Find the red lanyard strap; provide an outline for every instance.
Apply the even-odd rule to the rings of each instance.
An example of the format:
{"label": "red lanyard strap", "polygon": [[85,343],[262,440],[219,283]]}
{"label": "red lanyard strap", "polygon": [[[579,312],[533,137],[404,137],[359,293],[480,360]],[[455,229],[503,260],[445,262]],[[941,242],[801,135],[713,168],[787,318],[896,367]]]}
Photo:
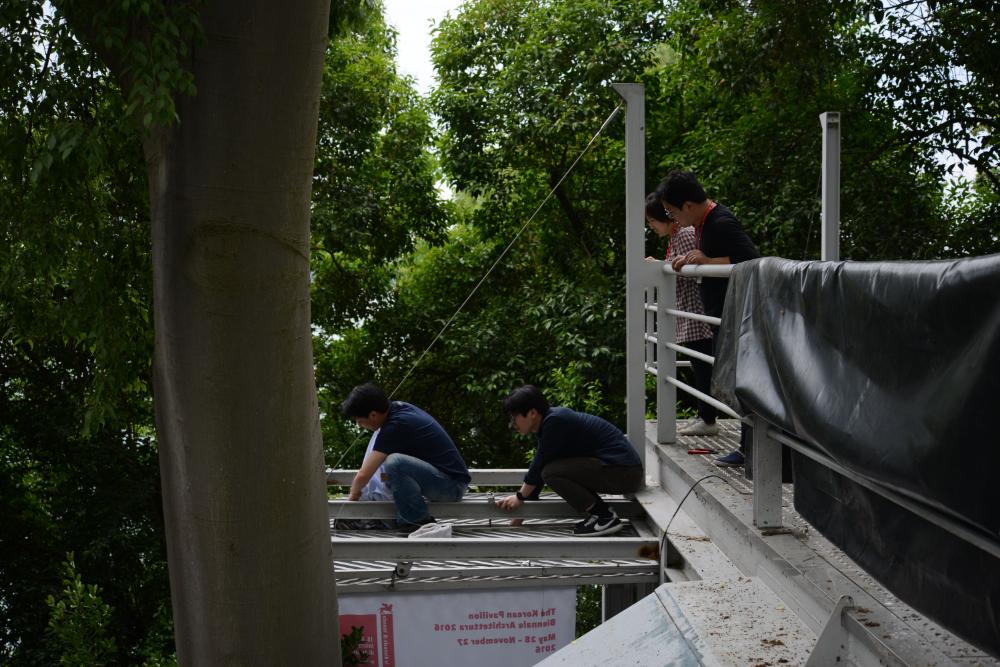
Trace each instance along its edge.
{"label": "red lanyard strap", "polygon": [[697,249],[701,250],[701,239],[702,233],[707,217],[716,206],[716,202],[712,201],[708,205],[698,226],[695,231],[695,244]]}

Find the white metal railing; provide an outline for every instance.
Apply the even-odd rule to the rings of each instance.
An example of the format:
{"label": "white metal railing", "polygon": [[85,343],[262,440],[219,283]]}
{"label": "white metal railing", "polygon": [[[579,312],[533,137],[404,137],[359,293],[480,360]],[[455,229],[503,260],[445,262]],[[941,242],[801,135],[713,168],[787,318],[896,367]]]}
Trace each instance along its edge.
{"label": "white metal railing", "polygon": [[[719,401],[677,379],[678,354],[714,364],[714,357],[680,346],[676,340],[677,318],[688,318],[718,327],[721,319],[679,310],[676,303],[676,277],[730,277],[733,265],[709,265],[685,266],[675,272],[667,262],[642,261],[644,248],[641,233],[644,213],[637,203],[643,200],[641,188],[645,181],[643,122],[644,96],[641,87],[618,90],[626,100],[626,178],[629,210],[627,214],[627,346],[629,431],[638,433],[634,423],[645,410],[645,384],[634,378],[647,373],[656,376],[657,442],[667,444],[676,443],[676,390],[682,390],[714,406],[724,414],[740,419],[738,414]],[[995,535],[984,535],[977,527],[965,525],[960,519],[928,503],[923,499],[872,481],[812,448],[796,437],[771,425],[755,414],[741,419],[753,426],[753,513],[755,526],[762,529],[780,527],[782,523],[781,495],[782,465],[781,447],[787,446],[994,556],[1000,557],[1000,543]],[[839,186],[839,115],[831,111],[820,116],[823,129],[823,260],[838,260]]]}
{"label": "white metal railing", "polygon": [[713,406],[723,413],[753,425],[753,523],[762,530],[782,527],[782,446],[787,446],[877,494],[944,529],[996,557],[1000,557],[1000,546],[994,536],[986,536],[952,516],[902,491],[885,487],[845,467],[807,445],[801,440],[770,425],[756,415],[742,417],[728,406],[709,395],[677,379],[678,355],[682,355],[714,365],[715,358],[676,343],[677,319],[686,318],[718,326],[720,319],[683,311],[676,308],[676,279],[678,275],[695,278],[729,276],[733,266],[686,266],[679,272],[674,271],[664,262],[645,262],[658,270],[643,270],[645,326],[643,337],[645,352],[643,367],[646,373],[656,376],[657,400],[657,442],[664,444],[676,443],[676,391],[681,390]]}
{"label": "white metal railing", "polygon": [[645,372],[657,377],[657,442],[672,443],[676,441],[676,390],[681,390],[711,405],[721,412],[739,420],[739,415],[728,406],[709,395],[677,379],[677,368],[690,366],[690,361],[679,360],[678,355],[714,364],[714,357],[678,344],[676,340],[677,319],[685,318],[717,326],[721,323],[720,318],[679,310],[676,306],[676,276],[700,279],[706,277],[728,277],[732,271],[732,265],[688,265],[675,272],[668,262],[648,262],[643,272],[645,325],[643,335],[645,350],[643,365]]}

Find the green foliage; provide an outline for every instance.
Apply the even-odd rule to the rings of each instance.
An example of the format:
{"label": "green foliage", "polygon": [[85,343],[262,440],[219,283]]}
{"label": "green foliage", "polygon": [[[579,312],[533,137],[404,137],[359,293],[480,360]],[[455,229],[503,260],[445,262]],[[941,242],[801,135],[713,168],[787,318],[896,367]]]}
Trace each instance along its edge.
{"label": "green foliage", "polygon": [[168,126],[178,121],[175,100],[177,95],[192,96],[196,93],[191,65],[192,52],[201,39],[200,21],[201,1],[175,2],[164,0],[123,0],[96,5],[78,0],[61,0],[55,3],[58,18],[64,17],[73,30],[74,36],[82,42],[110,68],[123,86],[126,96],[125,115],[147,132],[155,126]]}
{"label": "green foliage", "polygon": [[313,198],[313,227],[314,322],[328,332],[349,328],[382,305],[376,296],[384,293],[389,277],[387,264],[410,250],[417,238],[440,238],[446,217],[435,190],[435,162],[428,149],[432,130],[425,105],[414,93],[409,82],[395,74],[395,36],[380,19],[373,19],[362,32],[349,34],[329,43],[325,62]]}
{"label": "green foliage", "polygon": [[[483,204],[474,221],[494,238],[510,239],[568,168],[618,102],[608,84],[639,79],[653,45],[662,38],[662,4],[654,2],[606,1],[551,2],[537,1],[468,2],[459,15],[442,22],[431,49],[441,85],[432,95],[432,104],[445,129],[440,148],[444,170],[455,188],[483,198]],[[530,231],[533,257],[559,275],[574,276],[580,272],[620,273],[623,203],[621,124],[614,124],[557,190],[554,203],[541,211]]]}
{"label": "green foliage", "polygon": [[[0,12],[0,225],[0,508],[0,543],[11,546],[0,551],[0,601],[5,622],[0,625],[0,662],[11,665],[51,663],[46,637],[49,609],[45,599],[60,589],[60,563],[69,551],[111,608],[107,635],[114,638],[118,662],[141,662],[139,648],[156,626],[155,615],[168,596],[150,390],[152,342],[147,188],[134,123],[125,115],[126,101],[105,68],[76,38],[61,15],[35,2],[7,3]],[[160,652],[172,653],[170,636]]]}
{"label": "green foliage", "polygon": [[648,74],[650,143],[659,174],[672,167],[690,168],[699,174],[710,194],[733,208],[763,252],[798,260],[819,257],[819,193],[821,142],[818,114],[830,110],[840,111],[842,120],[842,256],[854,259],[923,258],[939,254],[944,227],[935,212],[941,193],[940,183],[923,175],[934,167],[934,154],[901,140],[892,105],[873,97],[877,76],[862,48],[863,16],[858,2],[788,4],[777,0],[751,3],[680,0],[666,21],[671,34]]}
{"label": "green foliage", "polygon": [[48,626],[48,631],[53,645],[52,649],[60,665],[86,667],[111,664],[117,649],[114,639],[108,635],[112,609],[101,599],[98,585],[84,584],[73,560],[73,554],[69,553],[64,564],[63,589],[58,599],[51,595],[46,599],[51,611]]}
{"label": "green foliage", "polygon": [[351,632],[341,635],[341,651],[342,663],[345,667],[349,667],[366,664],[369,657],[367,653],[359,650],[363,637],[364,628],[359,626],[352,626]]}
{"label": "green foliage", "polygon": [[[451,208],[452,223],[443,242],[433,236],[385,266],[384,290],[364,291],[363,300],[372,306],[364,318],[325,331],[332,335],[319,370],[327,417],[324,424],[328,447],[339,455],[355,435],[334,410],[352,384],[372,377],[392,391],[419,358],[420,364],[395,396],[429,409],[455,437],[470,465],[522,466],[528,446],[514,446],[500,401],[515,385],[530,381],[566,400],[620,422],[624,380],[620,339],[623,334],[621,269],[622,165],[620,130],[600,139],[569,180],[565,182],[474,297],[462,303],[614,107],[606,94],[609,81],[632,79],[643,67],[644,49],[636,45],[655,33],[656,3],[477,2],[467,4],[458,16],[441,22],[433,48],[441,84],[431,103],[446,129],[439,148],[446,175],[464,193]],[[460,306],[462,310],[425,356],[421,355]],[[361,447],[356,447],[352,463],[360,462]]]}
{"label": "green foliage", "polygon": [[[1000,251],[1000,190],[997,186],[998,12],[996,1],[787,3],[778,1],[477,0],[440,24],[433,48],[441,85],[428,101],[419,98],[394,66],[395,40],[372,0],[334,1],[320,117],[313,209],[313,303],[316,369],[325,443],[334,461],[358,435],[337,409],[352,384],[374,378],[392,390],[421,359],[396,396],[417,403],[442,420],[473,467],[523,467],[533,443],[512,436],[499,402],[517,383],[537,383],[555,401],[623,424],[623,123],[613,122],[472,298],[464,300],[619,102],[607,85],[615,80],[646,84],[649,189],[670,166],[696,169],[713,195],[736,210],[763,251],[792,258],[818,256],[820,111],[838,110],[843,116],[843,255],[855,259],[921,258]],[[151,397],[152,314],[147,191],[138,137],[151,127],[176,122],[175,96],[196,94],[187,65],[198,38],[197,3],[133,0],[102,4],[21,0],[0,4],[0,508],[0,584],[0,662],[6,665],[53,664],[63,654],[125,664],[174,664]],[[599,588],[580,593],[581,632],[599,620]],[[453,202],[441,202],[435,184],[444,176],[458,193]],[[975,180],[944,180],[963,165],[976,167]],[[59,565],[68,551],[75,552],[72,573]],[[422,356],[459,307],[464,306],[441,338]],[[357,446],[344,465],[358,464],[362,448]]]}
{"label": "green foliage", "polygon": [[576,639],[592,630],[601,624],[602,612],[602,587],[598,585],[577,586],[576,593]]}
{"label": "green foliage", "polygon": [[995,0],[968,0],[960,2],[907,2],[893,0],[888,2],[868,2],[875,25],[864,33],[865,47],[878,78],[871,91],[874,101],[895,108],[895,120],[901,131],[887,140],[921,145],[926,150],[944,152],[948,159],[934,171],[956,174],[969,165],[975,168],[983,188],[1000,196],[1000,142],[996,139],[1000,119],[1000,71],[997,66],[1000,55],[1000,3]]}
{"label": "green foliage", "polygon": [[[429,149],[432,139],[430,119],[424,102],[413,91],[411,82],[398,76],[394,64],[395,35],[378,16],[362,28],[329,43],[324,74],[313,196],[313,317],[317,333],[315,341],[316,370],[320,407],[328,417],[323,422],[325,443],[351,441],[356,433],[339,418],[339,404],[352,384],[368,376],[368,357],[381,343],[357,325],[392,308],[395,262],[413,250],[420,238],[440,243],[448,215],[435,190],[436,162]],[[345,358],[336,351],[348,347],[353,353]]]}

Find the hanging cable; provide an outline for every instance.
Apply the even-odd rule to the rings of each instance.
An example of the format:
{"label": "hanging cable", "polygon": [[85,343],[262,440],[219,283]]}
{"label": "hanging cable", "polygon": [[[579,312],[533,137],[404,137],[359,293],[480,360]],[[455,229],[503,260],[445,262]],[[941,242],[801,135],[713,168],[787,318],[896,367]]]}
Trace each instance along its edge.
{"label": "hanging cable", "polygon": [[659,574],[660,584],[665,583],[666,551],[666,545],[669,527],[679,512],[684,502],[699,484],[704,481],[711,478],[715,478],[725,482],[724,478],[716,474],[709,474],[702,477],[693,483],[680,501],[664,528],[660,541],[659,548]]}
{"label": "hanging cable", "polygon": [[[607,118],[588,143],[534,211],[467,296],[429,344],[422,352],[387,398],[391,400],[436,343],[499,264],[540,211],[550,199],[607,127],[621,111],[623,104],[620,103]],[[353,449],[361,435],[359,435],[340,458],[334,468],[338,467],[343,460]]]}
{"label": "hanging cable", "polygon": [[609,116],[570,166],[528,219],[522,226],[454,313],[448,320],[428,346],[424,350],[392,392],[389,397],[391,399],[412,373],[449,326],[475,294],[512,247],[559,187],[589,150],[599,136],[621,110],[623,104],[619,104]]}

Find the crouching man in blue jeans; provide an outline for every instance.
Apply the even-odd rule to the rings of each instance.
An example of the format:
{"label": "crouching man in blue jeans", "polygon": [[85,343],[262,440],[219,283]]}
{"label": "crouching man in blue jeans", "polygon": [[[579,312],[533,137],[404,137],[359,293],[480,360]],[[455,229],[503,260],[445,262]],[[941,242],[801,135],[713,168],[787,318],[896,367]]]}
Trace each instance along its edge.
{"label": "crouching man in blue jeans", "polygon": [[531,384],[516,388],[505,400],[504,408],[510,416],[512,426],[523,435],[534,432],[538,439],[537,448],[521,488],[514,495],[498,500],[497,505],[506,510],[515,510],[527,499],[535,498],[545,483],[578,511],[588,513],[588,518],[576,524],[573,535],[581,537],[606,535],[621,531],[622,525],[613,508],[609,507],[597,493],[634,493],[644,486],[644,471],[639,457],[621,431],[602,418],[561,407],[550,407],[543,393]]}
{"label": "crouching man in blue jeans", "polygon": [[352,482],[348,500],[360,500],[363,488],[382,465],[393,495],[398,525],[404,532],[412,532],[421,526],[436,521],[429,513],[425,498],[432,501],[459,501],[464,495],[471,478],[465,463],[451,438],[436,420],[420,408],[402,401],[390,402],[381,388],[371,382],[355,387],[341,406],[343,413],[368,430],[381,430],[375,443]]}

